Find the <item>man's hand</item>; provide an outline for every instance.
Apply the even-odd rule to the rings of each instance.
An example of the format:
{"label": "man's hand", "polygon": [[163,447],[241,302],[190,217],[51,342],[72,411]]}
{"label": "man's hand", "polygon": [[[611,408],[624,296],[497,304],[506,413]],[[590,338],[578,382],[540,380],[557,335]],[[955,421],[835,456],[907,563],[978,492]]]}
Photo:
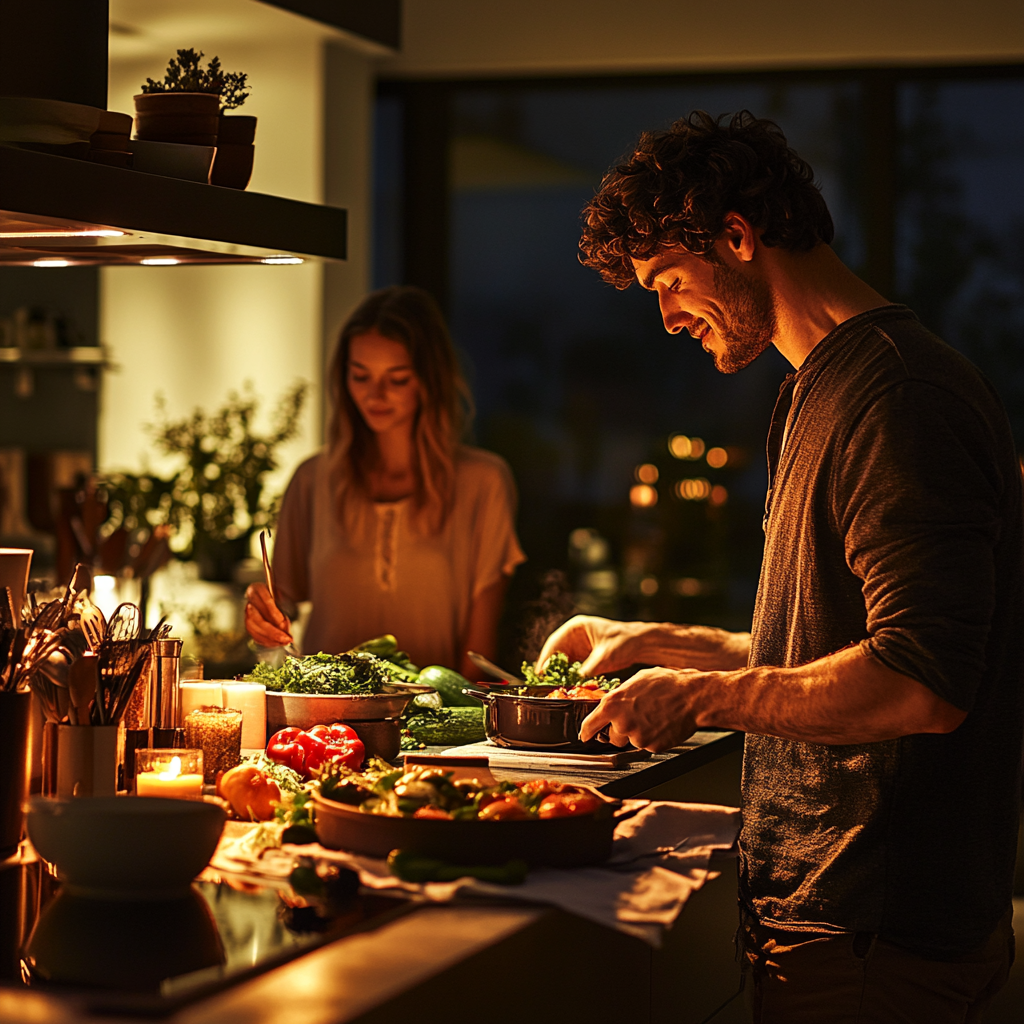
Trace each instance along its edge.
{"label": "man's hand", "polygon": [[588,741],[607,725],[610,742],[621,746],[627,743],[659,753],[682,742],[700,728],[716,728],[771,735],[802,742],[835,745],[871,743],[917,734],[952,732],[962,724],[968,712],[952,705],[918,681],[889,668],[858,644],[808,664],[790,668],[760,667],[730,671],[699,671],[657,668],[642,671],[608,694],[584,721],[580,737]]}
{"label": "man's hand", "polygon": [[636,661],[634,654],[638,635],[645,623],[623,622],[589,615],[576,615],[552,633],[546,641],[536,662],[536,669],[541,669],[553,653],[560,651],[566,654],[570,663],[578,661],[582,663],[582,675],[587,678],[604,674],[628,667]]}
{"label": "man's hand", "polygon": [[249,585],[246,591],[245,621],[247,632],[258,645],[265,647],[281,647],[293,644],[293,638],[290,631],[290,621],[280,610],[271,597],[268,587],[260,582]]}
{"label": "man's hand", "polygon": [[571,662],[580,661],[585,676],[611,673],[635,664],[659,665],[675,669],[727,670],[745,667],[748,661],[750,638],[747,633],[733,633],[712,627],[643,622],[624,622],[592,616],[578,615],[569,620],[547,639],[536,664],[539,670],[556,650],[564,652]]}
{"label": "man's hand", "polygon": [[695,700],[698,690],[691,684],[704,675],[697,671],[656,668],[641,671],[605,696],[597,707],[583,722],[580,735],[583,742],[594,738],[605,725],[609,725],[608,739],[614,746],[625,746],[630,742],[636,747],[658,753],[681,744],[697,730]]}

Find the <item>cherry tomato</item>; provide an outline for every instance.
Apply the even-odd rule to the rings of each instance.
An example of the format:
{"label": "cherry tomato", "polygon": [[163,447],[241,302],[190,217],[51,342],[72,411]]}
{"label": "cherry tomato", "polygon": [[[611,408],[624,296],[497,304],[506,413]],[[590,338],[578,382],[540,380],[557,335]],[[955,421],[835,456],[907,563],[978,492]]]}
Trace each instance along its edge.
{"label": "cherry tomato", "polygon": [[490,803],[479,812],[478,816],[480,820],[500,821],[507,820],[524,820],[531,817],[530,813],[513,796],[503,796]]}
{"label": "cherry tomato", "polygon": [[592,814],[602,806],[602,801],[594,795],[589,793],[562,793],[548,796],[541,802],[538,812],[540,818],[545,819]]}
{"label": "cherry tomato", "polygon": [[413,817],[423,819],[451,820],[451,814],[447,811],[441,808],[429,804],[419,808],[414,812]]}
{"label": "cherry tomato", "polygon": [[566,784],[544,779],[534,779],[521,784],[519,788],[524,793],[533,796],[547,796],[554,793],[560,793],[566,791]]}

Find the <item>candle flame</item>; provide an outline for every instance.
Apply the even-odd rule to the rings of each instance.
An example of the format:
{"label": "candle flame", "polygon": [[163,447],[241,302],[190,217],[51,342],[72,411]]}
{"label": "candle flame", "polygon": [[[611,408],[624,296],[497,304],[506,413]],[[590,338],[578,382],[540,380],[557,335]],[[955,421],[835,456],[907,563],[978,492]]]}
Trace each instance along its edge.
{"label": "candle flame", "polygon": [[166,770],[161,772],[156,776],[162,780],[172,780],[177,778],[181,773],[181,759],[177,756],[173,756]]}

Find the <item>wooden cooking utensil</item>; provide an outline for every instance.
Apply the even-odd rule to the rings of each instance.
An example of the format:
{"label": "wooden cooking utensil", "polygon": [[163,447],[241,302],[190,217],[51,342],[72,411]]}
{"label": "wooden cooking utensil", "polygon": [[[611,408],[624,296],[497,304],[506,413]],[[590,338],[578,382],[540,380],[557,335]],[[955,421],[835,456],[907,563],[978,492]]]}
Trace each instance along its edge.
{"label": "wooden cooking utensil", "polygon": [[[260,531],[260,544],[266,584],[273,602],[283,616],[284,614],[278,602],[276,584],[267,549],[267,539],[270,529]],[[292,642],[283,647],[286,653],[294,657],[303,657]]]}

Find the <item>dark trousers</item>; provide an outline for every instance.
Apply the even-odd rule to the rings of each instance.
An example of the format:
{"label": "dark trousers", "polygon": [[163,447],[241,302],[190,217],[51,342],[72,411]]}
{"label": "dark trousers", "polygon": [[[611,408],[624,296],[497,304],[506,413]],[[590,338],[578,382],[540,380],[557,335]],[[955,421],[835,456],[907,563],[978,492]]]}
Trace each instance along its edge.
{"label": "dark trousers", "polygon": [[929,960],[866,933],[834,935],[813,934],[768,928],[746,915],[741,928],[746,986],[753,985],[754,1024],[948,1024],[971,1024],[981,1020],[986,1005],[1006,981],[1015,955],[1010,911],[987,940],[977,951],[952,961]]}

